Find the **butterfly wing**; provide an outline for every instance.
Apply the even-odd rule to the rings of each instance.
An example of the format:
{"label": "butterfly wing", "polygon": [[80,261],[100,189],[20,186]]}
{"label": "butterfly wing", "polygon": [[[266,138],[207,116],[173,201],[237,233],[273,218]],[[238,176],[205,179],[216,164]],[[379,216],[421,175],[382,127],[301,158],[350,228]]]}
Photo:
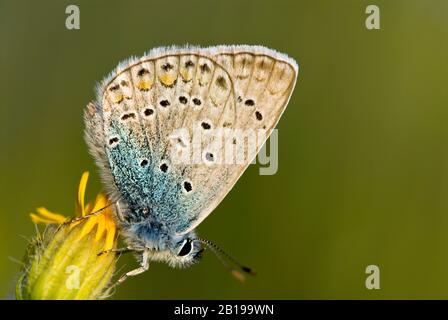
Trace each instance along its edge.
{"label": "butterfly wing", "polygon": [[[271,50],[259,47],[239,47],[228,47],[169,49],[158,49],[143,58],[125,63],[117,68],[101,85],[96,105],[90,104],[86,111],[86,139],[91,151],[100,167],[101,174],[109,188],[109,192],[114,199],[122,199],[131,209],[128,213],[134,219],[148,219],[164,225],[175,233],[186,233],[199,224],[219,203],[231,189],[275,126],[288,101],[294,86],[298,70],[294,61]],[[245,151],[244,134],[258,129],[268,133],[258,139],[254,150]],[[234,161],[237,154],[243,154],[243,159]]]}
{"label": "butterfly wing", "polygon": [[[237,135],[241,132],[247,144],[251,137],[254,149],[239,140],[235,147],[234,162],[230,167],[222,166],[216,166],[213,171],[208,173],[209,180],[221,186],[220,192],[210,197],[208,202],[201,210],[196,212],[197,216],[187,229],[181,232],[189,232],[199,225],[218,205],[232,188],[239,178],[256,155],[277,124],[288,103],[296,83],[298,71],[298,65],[294,60],[273,50],[259,46],[219,46],[210,50],[210,54],[216,62],[228,72],[232,81],[236,116],[234,123],[229,127]],[[236,157],[243,153],[245,158],[242,164]],[[225,146],[229,146],[229,138],[225,137]],[[231,136],[234,144],[235,134]],[[250,135],[256,132],[256,138]],[[220,176],[224,172],[224,179]],[[202,167],[197,171],[203,171]]]}

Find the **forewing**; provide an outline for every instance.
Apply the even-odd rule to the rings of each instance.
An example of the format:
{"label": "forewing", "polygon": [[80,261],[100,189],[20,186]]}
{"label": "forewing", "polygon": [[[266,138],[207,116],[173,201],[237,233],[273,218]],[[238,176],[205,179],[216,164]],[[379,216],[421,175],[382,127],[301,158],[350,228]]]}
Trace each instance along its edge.
{"label": "forewing", "polygon": [[[255,150],[247,151],[235,132],[249,132],[259,129],[270,133],[285,108],[294,86],[297,70],[291,60],[279,58],[277,53],[260,47],[217,47],[206,49],[163,49],[119,67],[101,88],[97,106],[89,105],[86,111],[86,135],[89,146],[99,165],[113,198],[122,200],[132,209],[127,212],[134,219],[148,219],[164,225],[176,233],[185,233],[197,226],[219,203],[233,186],[261,146],[267,135],[257,140]],[[234,156],[242,152],[244,159],[240,160],[228,156],[230,147]]]}

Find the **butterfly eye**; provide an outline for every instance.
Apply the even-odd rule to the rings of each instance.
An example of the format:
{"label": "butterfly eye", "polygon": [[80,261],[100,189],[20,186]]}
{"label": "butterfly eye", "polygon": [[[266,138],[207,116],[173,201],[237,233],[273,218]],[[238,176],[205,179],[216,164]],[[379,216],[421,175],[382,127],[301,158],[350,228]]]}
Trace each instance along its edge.
{"label": "butterfly eye", "polygon": [[183,243],[181,248],[178,254],[178,256],[185,256],[189,254],[193,248],[192,243],[190,239],[185,239]]}

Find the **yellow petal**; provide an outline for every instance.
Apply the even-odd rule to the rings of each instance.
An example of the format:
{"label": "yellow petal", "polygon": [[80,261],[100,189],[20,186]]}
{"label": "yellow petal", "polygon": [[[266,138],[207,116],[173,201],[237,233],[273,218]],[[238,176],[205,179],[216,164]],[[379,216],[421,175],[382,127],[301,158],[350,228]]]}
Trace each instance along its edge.
{"label": "yellow petal", "polygon": [[97,225],[98,223],[97,232],[95,237],[95,241],[99,241],[101,238],[104,232],[106,231],[105,216],[106,215],[102,214],[97,217]]}
{"label": "yellow petal", "polygon": [[105,208],[108,204],[108,200],[105,194],[101,193],[99,193],[96,198],[92,209],[90,213],[96,212],[101,209]]}
{"label": "yellow petal", "polygon": [[89,176],[89,172],[85,171],[82,175],[79,185],[78,192],[77,207],[77,211],[81,216],[85,216],[85,206],[84,208],[85,201],[85,194],[87,183]]}
{"label": "yellow petal", "polygon": [[109,250],[113,248],[114,248],[115,237],[116,231],[116,227],[114,222],[110,219],[106,219],[106,221],[107,227],[106,225],[107,231],[106,238],[104,246],[104,250]]}
{"label": "yellow petal", "polygon": [[82,223],[82,220],[81,220],[74,222],[70,222],[70,227],[69,225],[70,229],[72,229],[81,223]]}
{"label": "yellow petal", "polygon": [[55,223],[51,220],[45,219],[38,215],[33,213],[30,213],[30,217],[33,222],[37,223],[50,224]]}
{"label": "yellow petal", "polygon": [[86,206],[85,204],[85,208],[84,211],[87,216],[89,214],[94,211],[92,210],[94,203],[90,202],[89,202]]}
{"label": "yellow petal", "polygon": [[32,220],[33,221],[37,223],[54,224],[58,224],[62,223],[67,219],[64,216],[56,213],[54,213],[43,207],[39,207],[38,209],[37,207],[37,214],[31,213],[30,216]]}
{"label": "yellow petal", "polygon": [[82,229],[81,233],[79,235],[78,240],[82,239],[84,237],[88,234],[90,233],[97,223],[97,221],[96,217],[92,217],[88,219],[87,220],[83,226]]}
{"label": "yellow petal", "polygon": [[37,207],[38,214],[44,218],[55,221],[56,222],[61,222],[65,221],[66,217],[63,216],[63,215],[56,213],[50,211],[44,207],[39,207],[38,209]]}

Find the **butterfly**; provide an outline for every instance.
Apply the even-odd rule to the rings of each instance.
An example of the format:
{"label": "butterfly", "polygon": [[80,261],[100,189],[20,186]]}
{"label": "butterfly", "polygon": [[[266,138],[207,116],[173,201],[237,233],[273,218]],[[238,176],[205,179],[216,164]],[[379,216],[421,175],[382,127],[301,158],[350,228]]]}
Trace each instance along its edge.
{"label": "butterfly", "polygon": [[[139,253],[140,267],[125,274],[118,282],[147,270],[150,261],[163,261],[174,267],[186,267],[198,261],[204,245],[234,261],[231,257],[210,242],[196,236],[195,229],[218,205],[232,188],[274,128],[286,107],[295,86],[299,67],[294,60],[285,55],[261,46],[218,46],[205,48],[189,46],[155,48],[141,58],[132,58],[123,62],[98,85],[96,101],[89,103],[85,111],[85,140],[98,166],[103,182],[111,200],[116,206],[116,219],[127,246],[121,250]],[[251,152],[245,151],[245,136],[237,142],[242,133],[258,131],[265,133]],[[229,161],[228,153],[240,153],[245,161]],[[231,144],[222,144],[223,136],[230,133]],[[250,273],[250,269],[235,262],[243,270]]]}

